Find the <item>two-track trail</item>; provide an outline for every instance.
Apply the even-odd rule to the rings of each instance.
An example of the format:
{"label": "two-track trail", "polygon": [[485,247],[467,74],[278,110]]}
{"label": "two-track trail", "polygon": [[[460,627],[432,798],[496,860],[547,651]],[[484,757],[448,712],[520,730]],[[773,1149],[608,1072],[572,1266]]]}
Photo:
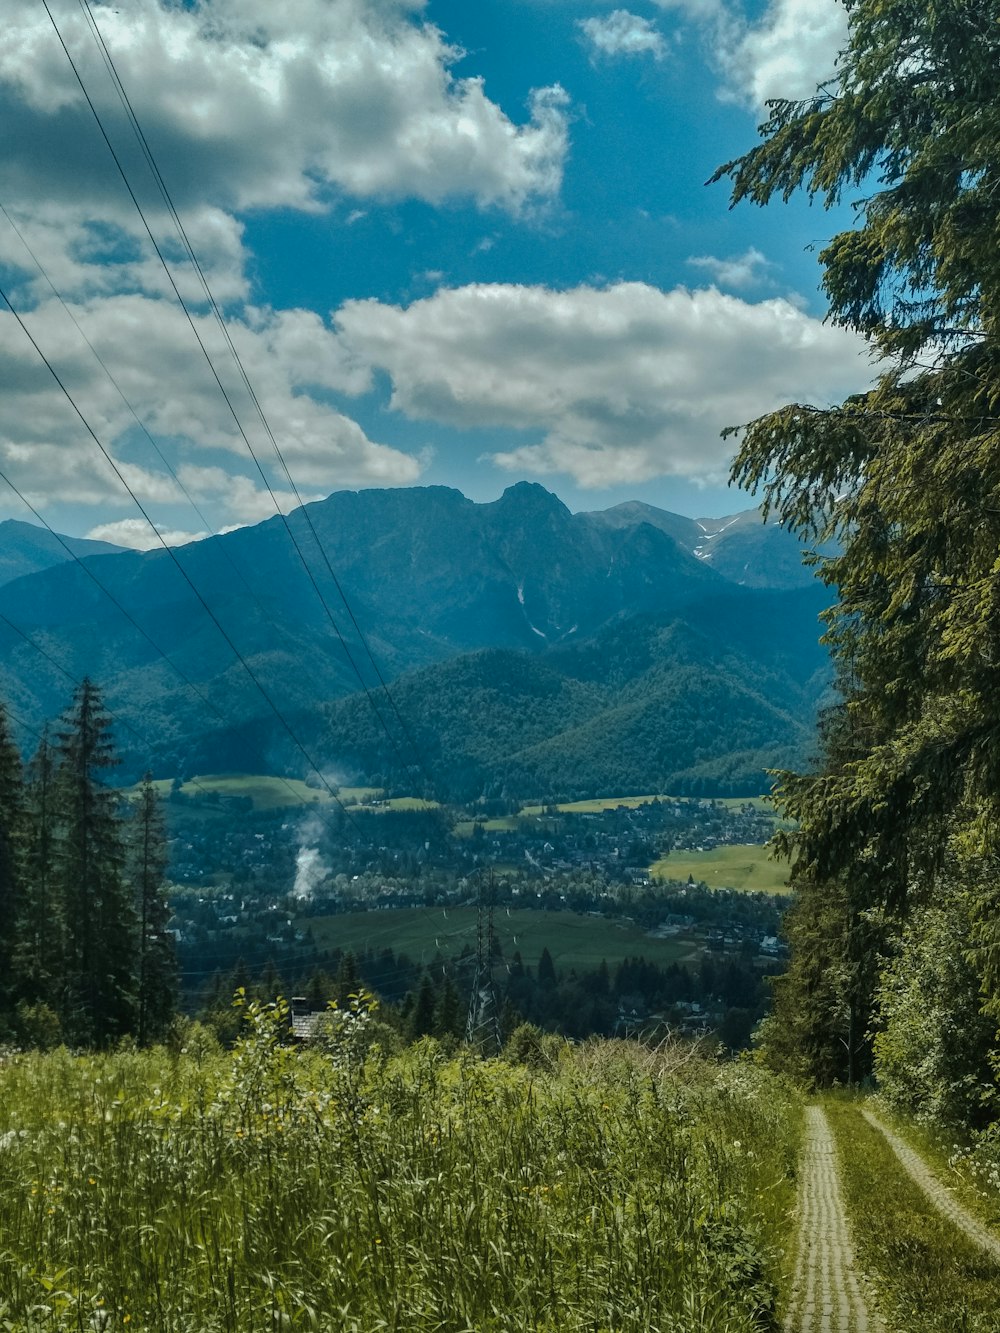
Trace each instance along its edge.
{"label": "two-track trail", "polygon": [[798,1206],[799,1223],[798,1244],[790,1303],[784,1326],[787,1333],[881,1333],[882,1324],[867,1306],[856,1267],[841,1194],[834,1141],[825,1113],[818,1105],[806,1108],[806,1132],[801,1164]]}
{"label": "two-track trail", "polygon": [[867,1109],[862,1112],[866,1120],[885,1137],[904,1169],[938,1211],[977,1245],[1000,1264],[1000,1239],[962,1206],[947,1187],[936,1177],[920,1155],[890,1129],[874,1114]]}

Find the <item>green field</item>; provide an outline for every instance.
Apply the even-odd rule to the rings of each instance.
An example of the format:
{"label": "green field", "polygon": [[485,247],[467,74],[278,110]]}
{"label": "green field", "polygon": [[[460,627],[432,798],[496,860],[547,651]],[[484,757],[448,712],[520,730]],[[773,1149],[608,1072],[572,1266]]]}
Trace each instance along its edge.
{"label": "green field", "polygon": [[[338,801],[345,806],[357,806],[362,810],[371,812],[423,810],[437,808],[439,803],[409,796],[381,799],[381,789],[370,787],[334,787],[336,798],[323,788],[315,788],[298,779],[264,775],[232,774],[198,776],[181,786],[183,795],[195,797],[206,792],[214,792],[224,796],[249,796],[253,801],[255,809],[265,811],[301,805],[330,805]],[[170,791],[170,780],[159,780],[153,784],[164,794]]]}
{"label": "green field", "polygon": [[481,825],[486,832],[508,832],[513,831],[517,828],[519,819],[524,816],[504,816],[486,820],[466,820],[460,821],[454,825],[453,832],[456,837],[471,837],[476,824]]}
{"label": "green field", "polygon": [[[182,795],[193,798],[212,792],[224,797],[250,797],[256,810],[265,811],[305,805],[328,805],[335,801],[325,789],[310,787],[303,780],[266,775],[234,774],[199,775],[181,785]],[[354,805],[371,800],[381,794],[379,788],[363,787],[335,787],[341,802],[346,805]],[[422,808],[427,804],[413,798],[399,798],[374,808]],[[171,779],[154,780],[153,785],[163,797],[169,795],[172,785]]]}
{"label": "green field", "polygon": [[677,851],[655,862],[650,871],[654,878],[686,881],[690,874],[696,882],[703,882],[712,888],[729,888],[751,892],[755,891],[777,894],[789,893],[786,881],[789,869],[786,862],[771,860],[766,847],[757,845],[731,845],[703,852]]}
{"label": "green field", "polygon": [[[382,811],[407,811],[435,809],[440,808],[440,803],[415,797],[395,797],[382,800],[381,798],[365,808],[375,813]],[[378,795],[376,789],[346,789],[341,789],[341,799],[345,799],[343,793],[347,791],[364,791],[372,795]]]}
{"label": "green field", "polygon": [[[671,802],[688,800],[692,798],[658,794],[603,797],[557,804],[556,808],[561,812],[572,813],[598,813],[623,807],[631,809],[657,801]],[[712,803],[732,809],[748,804],[759,810],[772,811],[770,798],[766,796],[750,797],[713,798]],[[524,805],[520,813],[525,816],[540,815],[544,808],[542,804]]]}
{"label": "green field", "polygon": [[[661,964],[693,956],[697,948],[689,941],[655,939],[634,926],[578,913],[498,908],[495,917],[495,932],[508,959],[517,950],[527,966],[536,966],[543,948],[548,947],[557,969],[595,969],[604,960],[611,966],[628,957],[639,955]],[[323,947],[355,951],[390,949],[407,954],[413,961],[430,962],[438,951],[445,956],[458,956],[465,946],[476,949],[476,910],[470,907],[438,908],[411,908],[314,918],[309,922],[316,942]]]}

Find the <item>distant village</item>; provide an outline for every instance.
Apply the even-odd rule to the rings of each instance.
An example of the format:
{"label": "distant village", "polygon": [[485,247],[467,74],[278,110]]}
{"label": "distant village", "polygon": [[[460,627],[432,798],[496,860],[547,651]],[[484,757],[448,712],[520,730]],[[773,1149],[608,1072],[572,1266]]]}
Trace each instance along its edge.
{"label": "distant village", "polygon": [[676,882],[650,868],[670,852],[709,852],[717,847],[765,843],[774,831],[774,813],[751,802],[731,806],[705,799],[661,800],[603,810],[561,810],[545,804],[526,815],[495,808],[388,810],[360,805],[352,810],[260,811],[244,798],[198,799],[168,802],[174,932],[185,972],[194,979],[235,964],[323,957],[314,935],[322,921],[337,914],[474,905],[483,877],[489,874],[497,907],[588,913],[636,924],[653,938],[689,940],[694,950],[773,962],[785,954],[778,933],[783,902],[769,895],[710,890],[689,875]]}

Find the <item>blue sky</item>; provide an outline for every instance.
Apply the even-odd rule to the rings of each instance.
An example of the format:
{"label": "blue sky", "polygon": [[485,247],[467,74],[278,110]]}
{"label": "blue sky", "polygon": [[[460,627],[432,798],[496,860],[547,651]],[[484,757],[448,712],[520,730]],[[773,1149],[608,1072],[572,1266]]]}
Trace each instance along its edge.
{"label": "blue sky", "polygon": [[[791,399],[828,403],[864,386],[871,372],[857,338],[823,324],[816,247],[848,221],[802,202],[730,211],[725,185],[704,186],[716,165],[750,147],[767,96],[802,96],[831,74],[847,25],[839,0],[632,0],[481,0],[206,0],[197,6],[139,0],[91,8],[300,493],[308,498],[363,485],[449,484],[482,501],[519,479],[542,481],[576,510],[640,498],[689,515],[723,514],[751,503],[725,486],[729,450],[719,430]],[[242,438],[248,436],[281,506],[294,499],[190,269],[76,1],[50,0],[51,9],[236,412],[228,410],[103,142],[43,6],[19,4],[0,53],[0,112],[8,128],[0,152],[0,264],[4,289],[157,526],[171,541],[267,517],[274,506]],[[145,547],[156,541],[12,316],[0,314],[0,458],[3,470],[57,528]],[[0,516],[27,517],[19,501],[0,484]]]}

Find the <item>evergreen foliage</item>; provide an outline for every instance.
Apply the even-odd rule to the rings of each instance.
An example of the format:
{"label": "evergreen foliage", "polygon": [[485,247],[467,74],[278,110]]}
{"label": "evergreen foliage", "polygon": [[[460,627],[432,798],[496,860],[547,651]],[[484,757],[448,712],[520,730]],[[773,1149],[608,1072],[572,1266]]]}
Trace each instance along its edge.
{"label": "evergreen foliage", "polygon": [[163,815],[151,775],[147,772],[142,784],[131,831],[130,864],[138,920],[137,997],[136,1034],[141,1044],[163,1037],[175,1009],[177,968],[173,941],[167,929],[171,913],[164,890],[167,853]]}
{"label": "evergreen foliage", "polygon": [[46,1004],[54,1011],[57,1001],[55,990],[56,980],[61,974],[65,948],[65,925],[63,905],[53,883],[57,825],[56,761],[47,725],[42,732],[37,750],[27,767],[24,791],[24,881],[32,887],[22,896],[22,913],[18,928],[18,972],[20,989],[26,1002]]}
{"label": "evergreen foliage", "polygon": [[18,923],[22,908],[21,842],[23,835],[23,791],[20,757],[10,735],[5,711],[0,706],[0,994],[16,985],[16,967],[18,948]]}
{"label": "evergreen foliage", "polygon": [[84,679],[52,742],[46,729],[25,774],[7,731],[5,714],[0,708],[0,970],[0,1022],[17,1041],[51,1047],[63,1039],[78,1045],[105,1046],[130,1033],[145,1043],[164,1035],[175,1010],[176,973],[163,877],[166,859],[163,824],[152,782],[144,782],[136,813],[125,809],[119,795],[101,780],[116,764],[110,720],[94,682]]}
{"label": "evergreen foliage", "polygon": [[801,828],[789,837],[800,904],[788,924],[793,950],[791,973],[779,987],[771,1050],[817,1078],[848,1070],[831,1059],[848,1009],[856,1032],[873,1024],[870,977],[878,950],[895,939],[909,914],[942,897],[942,865],[950,853],[970,892],[969,950],[978,956],[967,1004],[1000,1013],[1000,959],[994,878],[983,871],[996,851],[1000,812],[1000,314],[996,236],[1000,220],[1000,162],[995,71],[1000,57],[1000,5],[995,1],[846,0],[851,31],[834,80],[803,101],[773,101],[758,147],[718,170],[732,181],[733,201],[766,202],[802,190],[830,207],[856,190],[855,225],[832,239],[820,255],[831,320],[867,338],[880,369],[872,388],[831,409],[793,403],[746,426],[732,479],[763,491],[766,511],[815,540],[839,541],[839,552],[818,562],[821,578],[838,593],[825,635],[837,663],[842,702],[828,721],[823,762],[812,772],[781,775],[780,802]]}
{"label": "evergreen foliage", "polygon": [[57,738],[61,835],[56,858],[56,885],[65,909],[67,929],[63,984],[64,1003],[70,1038],[85,1044],[104,1044],[132,1030],[135,1020],[134,913],[123,874],[125,856],[117,812],[117,794],[100,784],[99,777],[116,764],[110,733],[111,724],[93,682],[86,678],[78,689]]}

